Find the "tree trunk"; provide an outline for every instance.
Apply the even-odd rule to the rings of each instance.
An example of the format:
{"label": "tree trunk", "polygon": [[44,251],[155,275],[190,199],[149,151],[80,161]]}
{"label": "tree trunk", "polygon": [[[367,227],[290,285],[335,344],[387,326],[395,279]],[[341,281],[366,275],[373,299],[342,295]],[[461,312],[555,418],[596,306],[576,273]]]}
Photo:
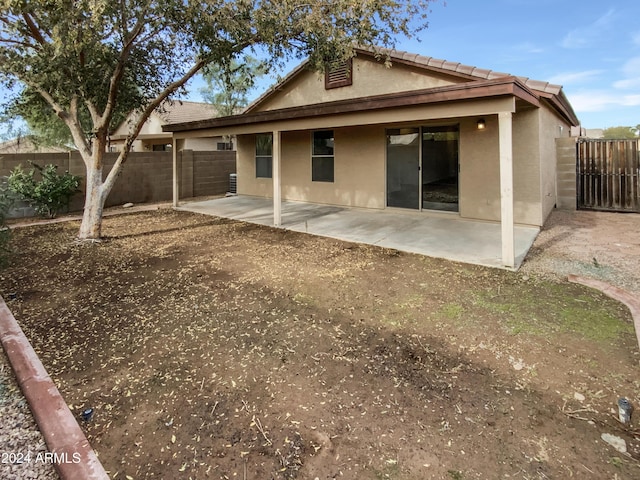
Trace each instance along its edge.
{"label": "tree trunk", "polygon": [[102,215],[105,201],[107,196],[104,191],[102,177],[102,158],[97,159],[96,156],[103,156],[96,152],[89,161],[85,161],[86,167],[86,191],[83,218],[78,236],[80,240],[97,240],[101,238]]}

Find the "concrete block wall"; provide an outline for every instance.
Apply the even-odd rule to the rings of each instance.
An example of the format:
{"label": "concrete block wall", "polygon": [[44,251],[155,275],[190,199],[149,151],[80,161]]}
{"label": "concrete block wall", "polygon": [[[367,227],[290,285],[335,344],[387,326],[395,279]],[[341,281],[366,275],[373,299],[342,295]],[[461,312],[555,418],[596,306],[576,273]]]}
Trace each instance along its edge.
{"label": "concrete block wall", "polygon": [[572,210],[576,210],[577,206],[577,192],[576,185],[577,181],[576,174],[576,149],[577,137],[572,137],[568,138],[565,137],[556,139],[557,173],[557,192],[556,207],[559,209]]}
{"label": "concrete block wall", "polygon": [[[106,206],[113,206],[128,203],[168,202],[172,200],[173,183],[173,164],[171,152],[131,152],[106,202]],[[229,188],[229,174],[235,172],[236,158],[236,151],[216,151],[206,152],[186,150],[178,153],[178,163],[180,170],[180,198],[187,198],[197,196],[220,195],[226,193]],[[57,154],[0,154],[0,177],[7,176],[19,163],[25,168],[31,168],[30,160],[40,165],[51,164],[59,165],[58,172],[68,171],[84,178],[86,174],[84,162],[77,152]],[[81,211],[84,204],[84,192],[85,186],[83,181],[80,187],[82,191],[73,198],[70,204],[70,211]],[[34,212],[23,205],[19,205],[9,214],[15,217],[32,216]],[[106,153],[104,173],[105,178],[117,158],[117,153]]]}
{"label": "concrete block wall", "polygon": [[193,158],[193,196],[201,196],[223,194],[229,191],[229,175],[236,172],[236,165],[235,152],[223,151],[213,151],[209,152],[195,151]]}

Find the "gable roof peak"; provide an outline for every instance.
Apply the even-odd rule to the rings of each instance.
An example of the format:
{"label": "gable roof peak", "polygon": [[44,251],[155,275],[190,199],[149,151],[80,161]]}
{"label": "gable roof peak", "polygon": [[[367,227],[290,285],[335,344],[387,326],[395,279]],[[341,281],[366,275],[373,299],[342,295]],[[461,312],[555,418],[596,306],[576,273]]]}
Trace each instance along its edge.
{"label": "gable roof peak", "polygon": [[[356,47],[356,53],[380,56],[387,56],[393,64],[394,60],[401,63],[408,63],[418,67],[434,69],[447,73],[458,75],[470,79],[480,79],[489,80],[506,77],[515,76],[508,73],[500,72],[463,64],[458,62],[452,62],[445,60],[394,49],[382,48]],[[520,76],[516,76],[520,81],[530,88],[547,93],[557,94],[561,90],[561,86]]]}

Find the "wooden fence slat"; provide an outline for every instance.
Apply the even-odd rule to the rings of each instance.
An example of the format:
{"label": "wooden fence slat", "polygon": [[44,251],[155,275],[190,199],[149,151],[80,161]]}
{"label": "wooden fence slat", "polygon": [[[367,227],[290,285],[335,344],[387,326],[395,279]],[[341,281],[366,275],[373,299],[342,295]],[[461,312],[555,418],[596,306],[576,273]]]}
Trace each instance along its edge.
{"label": "wooden fence slat", "polygon": [[576,151],[578,209],[607,210],[629,212],[640,212],[640,140],[633,139],[623,140],[591,139],[579,139]]}

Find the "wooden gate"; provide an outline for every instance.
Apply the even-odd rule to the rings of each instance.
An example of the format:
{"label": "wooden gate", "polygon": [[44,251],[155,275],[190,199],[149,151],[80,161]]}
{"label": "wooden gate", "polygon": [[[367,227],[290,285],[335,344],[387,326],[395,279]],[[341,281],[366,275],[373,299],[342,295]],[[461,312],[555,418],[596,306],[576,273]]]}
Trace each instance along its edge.
{"label": "wooden gate", "polygon": [[617,140],[601,139],[589,139],[579,138],[577,145],[577,192],[579,209],[604,210],[626,212],[640,212],[640,139]]}

